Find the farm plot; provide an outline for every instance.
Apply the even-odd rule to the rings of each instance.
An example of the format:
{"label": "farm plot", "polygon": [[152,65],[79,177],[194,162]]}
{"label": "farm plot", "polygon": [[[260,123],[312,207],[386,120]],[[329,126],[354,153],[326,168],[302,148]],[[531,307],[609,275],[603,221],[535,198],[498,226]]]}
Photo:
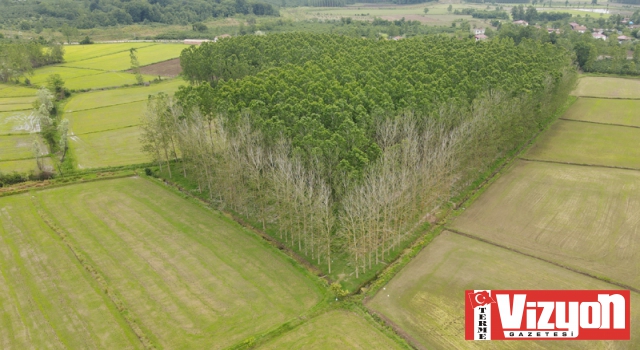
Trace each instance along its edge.
{"label": "farm plot", "polygon": [[264,332],[300,314],[320,301],[322,288],[318,286],[280,252],[222,215],[193,202],[187,201],[157,183],[138,178],[127,178],[67,186],[34,193],[46,216],[64,231],[73,246],[77,247],[87,259],[88,263],[98,270],[135,320],[148,339],[159,348],[187,348],[194,349],[225,348],[257,333]]}
{"label": "farm plot", "polygon": [[74,151],[79,169],[127,165],[145,163],[150,161],[148,155],[142,152],[139,140],[140,135],[140,131],[138,127],[130,127],[121,129],[71,136],[71,140],[70,145]]}
{"label": "farm plot", "polygon": [[[73,78],[65,81],[65,87],[72,90],[85,90],[112,87],[118,87],[126,85],[132,85],[137,83],[135,75],[133,74],[117,72],[101,72],[103,73]],[[155,77],[143,75],[144,81],[150,81],[156,78]]]}
{"label": "farm plot", "polygon": [[17,97],[35,97],[37,91],[35,88],[31,88],[17,85],[12,85],[0,84],[0,98]]}
{"label": "farm plot", "polygon": [[450,228],[475,236],[600,277],[605,277],[617,282],[640,288],[640,256],[637,252],[640,248],[640,171],[613,169],[520,161],[494,183],[459,217],[451,224]]}
{"label": "farm plot", "polygon": [[[4,161],[0,161],[0,172],[5,173],[17,172],[21,173],[38,170],[36,160],[37,159],[33,158],[31,159],[14,160]],[[51,162],[49,158],[43,158],[42,160],[46,167],[53,168]]]}
{"label": "farm plot", "polygon": [[352,312],[338,310],[334,310],[321,315],[288,332],[272,341],[260,347],[260,349],[349,349],[403,349],[403,347],[369,324],[363,318]]}
{"label": "farm plot", "polygon": [[640,129],[624,126],[603,125],[572,121],[559,120],[546,132],[542,135],[526,154],[524,158],[562,162],[622,167],[640,169],[640,147],[637,146],[640,139]]}
{"label": "farm plot", "polygon": [[[420,348],[437,349],[480,349],[484,348],[501,349],[541,348],[554,349],[634,349],[640,347],[640,327],[632,327],[631,341],[536,341],[470,342],[464,340],[464,291],[475,289],[618,289],[610,284],[572,272],[562,268],[469,238],[444,231],[403,269],[368,303],[369,307],[385,316],[407,333]],[[640,322],[640,308],[632,308],[631,325]],[[632,292],[632,304],[640,302],[638,295]]]}
{"label": "farm plot", "polygon": [[64,58],[66,63],[75,62],[122,52],[127,52],[132,48],[138,49],[144,47],[152,46],[157,44],[151,43],[114,43],[112,44],[103,44],[81,45],[68,45],[64,47],[65,51]]}
{"label": "farm plot", "polygon": [[26,349],[101,348],[136,349],[141,345],[122,317],[87,271],[81,266],[68,248],[61,242],[59,238],[40,218],[29,195],[0,197],[0,349]]}
{"label": "farm plot", "polygon": [[42,68],[36,69],[33,76],[29,77],[31,84],[37,87],[42,85],[46,86],[48,77],[53,74],[58,74],[65,82],[65,87],[74,89],[72,87],[66,86],[67,81],[75,78],[84,77],[90,76],[102,73],[104,72],[100,70],[71,68],[59,66],[48,66]]}
{"label": "farm plot", "polygon": [[119,89],[93,92],[76,95],[69,101],[65,107],[66,112],[71,112],[122,104],[138,101],[146,101],[149,95],[153,95],[162,92],[171,94],[178,90],[178,87],[187,84],[184,80],[178,78],[147,86],[140,86],[123,88]]}
{"label": "farm plot", "polygon": [[77,135],[93,132],[117,129],[138,125],[140,124],[141,117],[145,111],[147,101],[140,101],[131,103],[123,104],[101,108],[91,109],[70,113],[66,113],[65,117],[69,119],[72,132]]}
{"label": "farm plot", "polygon": [[599,77],[582,77],[579,82],[577,87],[573,94],[577,96],[601,97],[605,98],[640,99],[640,80],[619,78]]}
{"label": "farm plot", "polygon": [[635,126],[640,127],[640,100],[618,100],[590,98],[579,98],[563,116],[564,119],[602,123]]}
{"label": "farm plot", "polygon": [[9,136],[0,136],[0,161],[23,159],[24,158],[30,158],[34,157],[32,144],[35,136],[23,135],[13,135]]}
{"label": "farm plot", "polygon": [[[126,51],[85,60],[67,63],[63,64],[64,66],[71,67],[95,69],[110,71],[123,71],[131,68],[130,52]],[[141,66],[168,60],[179,57],[182,50],[189,46],[181,44],[158,44],[153,46],[143,47],[137,50],[137,54],[138,60]]]}

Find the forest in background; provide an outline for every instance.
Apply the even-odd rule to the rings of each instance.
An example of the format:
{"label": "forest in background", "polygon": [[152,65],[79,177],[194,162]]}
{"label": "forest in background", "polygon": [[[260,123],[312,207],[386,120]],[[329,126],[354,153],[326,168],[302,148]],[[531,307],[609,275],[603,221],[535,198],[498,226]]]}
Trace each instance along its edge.
{"label": "forest in background", "polygon": [[178,92],[175,99],[164,95],[151,100],[143,122],[145,150],[169,173],[178,171],[223,206],[262,223],[263,228],[275,224],[282,240],[329,273],[334,257],[348,260],[348,273],[359,275],[383,262],[390,251],[404,243],[416,226],[430,219],[437,209],[476,179],[492,162],[517,148],[540,130],[549,116],[566,98],[576,78],[570,52],[554,44],[525,39],[516,44],[510,39],[479,43],[436,36],[394,41],[365,40],[341,36],[298,33],[261,36],[245,36],[185,50],[181,58],[185,76],[194,84]]}

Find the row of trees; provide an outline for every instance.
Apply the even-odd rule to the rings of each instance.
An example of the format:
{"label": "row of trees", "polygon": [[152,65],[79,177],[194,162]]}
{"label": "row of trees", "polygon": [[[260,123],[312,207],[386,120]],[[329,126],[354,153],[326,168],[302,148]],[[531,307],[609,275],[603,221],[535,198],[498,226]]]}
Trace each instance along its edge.
{"label": "row of trees", "polygon": [[348,256],[356,277],[383,260],[389,252],[405,241],[409,233],[438,207],[466,186],[499,157],[516,148],[537,131],[550,112],[566,97],[574,77],[568,52],[555,46],[526,40],[517,47],[511,40],[496,40],[484,44],[438,37],[409,39],[398,42],[366,40],[338,36],[299,34],[236,38],[183,53],[183,67],[195,85],[181,90],[175,99],[165,95],[151,99],[143,125],[143,147],[171,174],[173,160],[180,159],[182,175],[198,183],[199,189],[231,209],[261,222],[263,226],[276,225],[282,240],[330,270],[333,255]]}
{"label": "row of trees", "polygon": [[35,41],[0,41],[0,82],[18,81],[20,78],[28,76],[32,73],[34,68],[50,64],[59,63],[63,61],[64,49],[62,46],[56,43],[45,44]]}

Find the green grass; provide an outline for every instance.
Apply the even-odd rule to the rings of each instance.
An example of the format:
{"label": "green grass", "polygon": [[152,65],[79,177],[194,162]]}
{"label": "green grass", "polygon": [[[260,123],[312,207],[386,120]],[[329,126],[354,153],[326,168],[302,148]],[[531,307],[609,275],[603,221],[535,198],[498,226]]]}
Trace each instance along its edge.
{"label": "green grass", "polygon": [[[367,305],[383,314],[414,339],[419,347],[431,349],[481,349],[485,348],[502,349],[540,348],[563,349],[632,349],[640,347],[640,327],[632,327],[631,342],[580,341],[474,342],[464,340],[464,291],[475,289],[618,289],[610,284],[575,273],[544,262],[456,234],[445,232],[440,235],[403,269]],[[631,324],[640,323],[640,309],[632,307]],[[640,302],[637,294],[632,293],[632,304]]]}
{"label": "green grass", "polygon": [[147,101],[140,101],[131,103],[123,104],[101,108],[91,109],[70,113],[65,113],[65,118],[69,118],[71,131],[77,135],[92,132],[122,128],[140,124],[140,118],[145,112]]}
{"label": "green grass", "polygon": [[6,349],[51,348],[104,348],[135,349],[140,348],[140,344],[117,311],[87,272],[78,264],[76,259],[59,238],[40,218],[35,210],[30,194],[0,198],[0,303],[2,310],[0,317],[0,348]]}
{"label": "green grass", "polygon": [[0,99],[0,106],[3,105],[24,104],[31,104],[35,99],[36,97],[35,90],[32,96],[19,97],[1,98]]}
{"label": "green grass", "polygon": [[[71,68],[59,66],[48,66],[42,68],[36,69],[33,76],[29,77],[32,84],[37,87],[47,85],[47,80],[51,74],[59,74],[62,79],[66,82],[71,79],[96,75],[104,72],[100,70],[85,69]],[[68,88],[72,87],[66,86]]]}
{"label": "green grass", "polygon": [[[130,52],[126,51],[76,62],[65,63],[62,65],[69,67],[96,69],[108,71],[123,71],[131,68]],[[158,44],[153,46],[143,47],[137,50],[137,54],[138,60],[141,66],[168,60],[174,58],[179,57],[182,50],[189,46],[181,44]]]}
{"label": "green grass", "polygon": [[614,166],[640,169],[640,149],[638,141],[640,140],[640,129],[623,126],[600,125],[591,123],[559,120],[544,134],[539,138],[534,146],[525,154],[525,158],[583,164]]}
{"label": "green grass", "polygon": [[447,227],[472,235],[597,276],[602,276],[620,283],[640,288],[640,277],[637,273],[637,268],[640,264],[637,248],[640,244],[640,172],[629,170],[519,161],[495,182],[461,215]]}
{"label": "green grass", "polygon": [[33,109],[33,107],[31,103],[19,103],[17,104],[0,104],[0,112],[17,111],[22,111],[26,110]]}
{"label": "green grass", "polygon": [[[25,135],[13,135],[11,136],[0,136],[0,161],[13,160],[25,158],[29,158],[34,157],[32,147],[32,143],[35,136]],[[0,170],[1,172],[1,165]]]}
{"label": "green grass", "polygon": [[72,136],[70,145],[73,150],[76,157],[77,165],[79,169],[136,164],[150,162],[149,157],[141,151],[141,146],[139,140],[140,130],[136,127],[131,127],[115,130],[98,132],[94,133]]}
{"label": "green grass", "polygon": [[46,217],[62,230],[71,244],[86,258],[86,263],[96,269],[150,341],[159,348],[223,348],[243,340],[254,334],[269,330],[313,307],[321,298],[320,287],[281,253],[225,217],[198,204],[185,200],[163,186],[140,178],[125,178],[57,188],[33,193],[41,204]]}
{"label": "green grass", "polygon": [[333,310],[316,317],[262,346],[258,349],[329,349],[400,349],[404,349],[381,332],[370,325],[360,316],[352,312],[344,310]]}
{"label": "green grass", "polygon": [[0,98],[17,97],[35,97],[37,91],[36,88],[30,88],[18,85],[14,85],[0,84]]}
{"label": "green grass", "polygon": [[[135,76],[136,75],[122,72],[103,72],[103,73],[87,76],[78,77],[66,80],[65,83],[65,87],[72,90],[81,90],[96,89],[114,87],[119,87],[125,85],[132,85],[138,83]],[[143,75],[144,81],[151,81],[157,77]]]}
{"label": "green grass", "polygon": [[157,45],[153,43],[115,43],[111,44],[103,44],[81,45],[64,45],[65,52],[64,57],[66,63],[80,61],[112,54],[120,52],[128,52],[130,48],[135,48],[137,49],[154,45]]}
{"label": "green grass", "polygon": [[33,130],[35,126],[35,119],[32,115],[32,111],[25,111],[0,112],[0,135],[13,134],[20,134],[27,133]]}
{"label": "green grass", "polygon": [[595,77],[587,76],[579,79],[578,85],[573,94],[579,96],[599,97],[608,98],[635,98],[640,99],[640,80],[608,77]]}
{"label": "green grass", "polygon": [[149,95],[156,94],[160,92],[164,92],[170,94],[177,91],[178,87],[187,84],[184,80],[178,78],[170,80],[144,87],[144,86],[129,87],[111,90],[93,92],[74,95],[64,108],[67,112],[84,110],[120,104],[128,103],[136,101],[146,101]]}
{"label": "green grass", "polygon": [[[37,171],[37,166],[35,158],[32,159],[27,159],[8,161],[0,161],[0,173],[7,173],[16,172],[25,173],[31,171]],[[44,160],[47,165],[52,165],[48,158],[44,158]]]}
{"label": "green grass", "polygon": [[607,99],[585,98],[579,98],[575,104],[567,111],[563,118],[568,119],[593,122],[625,125],[634,126],[640,126],[640,100],[617,100]]}

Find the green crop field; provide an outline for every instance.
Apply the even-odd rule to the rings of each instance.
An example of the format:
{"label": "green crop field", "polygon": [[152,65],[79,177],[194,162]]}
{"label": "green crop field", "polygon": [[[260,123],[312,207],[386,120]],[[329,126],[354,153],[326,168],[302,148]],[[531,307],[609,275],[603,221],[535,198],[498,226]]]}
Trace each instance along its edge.
{"label": "green crop field", "polygon": [[[65,81],[65,87],[72,90],[83,90],[104,88],[111,87],[119,87],[125,85],[132,85],[137,83],[135,75],[133,74],[121,72],[103,72],[103,73],[73,78]],[[151,81],[157,77],[143,75],[144,81]]]}
{"label": "green crop field", "polygon": [[563,118],[568,119],[593,122],[634,126],[640,126],[640,100],[618,100],[590,98],[579,98],[563,116]]}
{"label": "green crop field", "polygon": [[619,98],[640,99],[640,80],[632,79],[601,77],[582,77],[579,81],[576,89],[572,94],[579,96],[584,96],[610,98]]}
{"label": "green crop field", "polygon": [[640,171],[520,161],[493,184],[448,227],[503,245],[597,276],[605,277],[615,281],[640,288],[640,276],[637,272],[640,260],[636,250],[640,243]]}
{"label": "green crop field", "polygon": [[138,101],[146,101],[149,95],[153,95],[162,92],[169,94],[177,91],[178,87],[187,84],[184,80],[178,78],[147,86],[140,86],[79,94],[72,97],[70,101],[66,104],[65,109],[68,112],[104,107],[113,105],[122,104]]}
{"label": "green crop field", "polygon": [[15,160],[25,158],[30,158],[34,156],[32,148],[33,139],[37,136],[23,135],[12,135],[10,136],[0,136],[0,161]]}
{"label": "green crop field", "polygon": [[13,134],[21,134],[31,132],[36,130],[36,118],[32,115],[32,111],[15,111],[11,112],[0,112],[0,135]]}
{"label": "green crop field", "polygon": [[22,111],[32,109],[33,107],[31,103],[21,103],[17,104],[0,104],[0,112],[17,111]]}
{"label": "green crop field", "polygon": [[103,348],[136,349],[142,347],[135,335],[127,326],[124,319],[97,284],[50,228],[40,219],[30,195],[0,197],[0,299],[2,312],[0,318],[0,348],[6,349],[61,348]]}
{"label": "green crop field", "polygon": [[[123,71],[131,68],[130,52],[126,51],[75,62],[65,63],[62,66],[95,69],[110,71]],[[190,46],[181,44],[159,44],[140,48],[137,51],[138,60],[141,66],[168,60],[180,56],[181,51]]]}
{"label": "green crop field", "polygon": [[[33,76],[29,77],[32,84],[37,87],[42,85],[46,86],[48,77],[53,74],[58,74],[66,83],[68,80],[80,77],[85,77],[99,74],[104,72],[100,70],[86,69],[73,68],[58,66],[48,66],[42,68],[36,69]],[[67,88],[73,88],[68,86],[67,86]]]}
{"label": "green crop field", "polygon": [[37,90],[34,88],[30,88],[22,86],[16,85],[12,85],[0,84],[0,98],[15,97],[35,97]]}
{"label": "green crop field", "polygon": [[145,111],[147,102],[145,100],[136,102],[111,106],[102,108],[91,109],[70,113],[66,113],[65,117],[69,119],[70,123],[70,128],[74,134],[79,135],[92,132],[116,129],[132,126],[140,124],[140,120]]}
{"label": "green crop field", "polygon": [[525,158],[584,164],[614,166],[640,169],[640,148],[638,144],[640,137],[640,129],[623,126],[602,125],[589,123],[559,120],[546,132],[537,141],[526,154]]}
{"label": "green crop field", "polygon": [[259,348],[260,349],[303,349],[307,350],[318,349],[360,349],[364,350],[373,349],[400,349],[404,348],[375,328],[360,316],[352,312],[340,310],[333,310],[312,319]]}
{"label": "green crop field", "polygon": [[121,129],[73,136],[71,138],[70,146],[74,151],[79,169],[126,165],[144,163],[150,161],[148,155],[142,152],[141,145],[139,141],[140,131],[138,127],[130,127]]}
{"label": "green crop field", "polygon": [[0,105],[24,104],[31,104],[35,99],[36,95],[36,91],[32,91],[35,93],[31,96],[20,97],[0,98]]}
{"label": "green crop field", "polygon": [[[276,249],[222,215],[193,202],[187,201],[160,185],[137,177],[73,185],[31,193],[21,198],[35,196],[33,200],[41,206],[41,214],[67,236],[67,241],[100,276],[121,303],[147,339],[158,348],[223,348],[270,329],[301,314],[320,301],[322,294],[318,285]],[[89,315],[102,315],[106,303],[95,303]],[[2,264],[6,269],[14,265]]]}
{"label": "green crop field", "polygon": [[[12,160],[8,161],[0,161],[0,173],[5,173],[18,172],[22,173],[37,170],[37,166],[35,158],[33,159]],[[52,165],[48,158],[44,158],[45,164]]]}
{"label": "green crop field", "polygon": [[[640,347],[640,327],[632,327],[631,342],[612,341],[608,342],[554,341],[519,342],[513,341],[491,342],[472,342],[464,340],[464,291],[476,289],[619,289],[607,283],[572,272],[544,262],[472,239],[444,231],[403,269],[368,303],[369,307],[383,314],[413,338],[417,345],[423,348],[434,349],[520,349],[524,346],[533,349],[543,348],[556,349],[635,349]],[[632,307],[631,324],[640,323],[640,309]],[[640,301],[637,294],[632,293],[632,306]]]}
{"label": "green crop field", "polygon": [[67,63],[85,60],[121,52],[128,52],[130,48],[134,48],[138,49],[144,47],[152,46],[157,44],[151,43],[115,43],[111,44],[103,44],[81,45],[68,45],[64,46],[65,51],[64,58]]}

